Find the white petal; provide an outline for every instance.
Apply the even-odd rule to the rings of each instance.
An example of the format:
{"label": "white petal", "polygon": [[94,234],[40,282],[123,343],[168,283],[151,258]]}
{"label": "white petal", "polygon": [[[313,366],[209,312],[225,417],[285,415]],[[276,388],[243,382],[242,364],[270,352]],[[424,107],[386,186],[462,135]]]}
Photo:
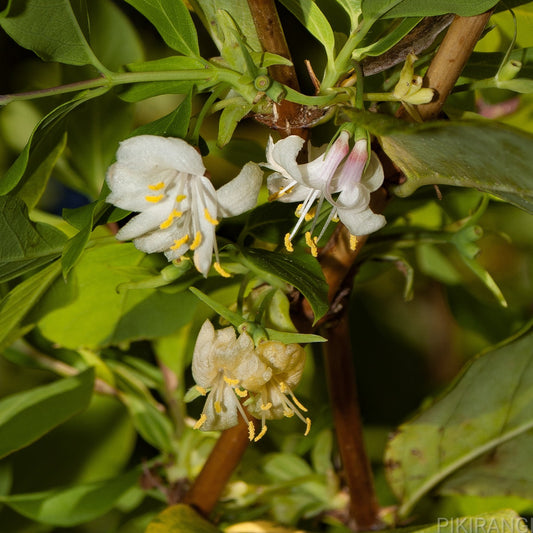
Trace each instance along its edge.
{"label": "white petal", "polygon": [[132,218],[127,224],[120,229],[116,235],[116,238],[120,240],[128,240],[136,238],[146,234],[158,228],[161,223],[166,219],[171,210],[167,205],[167,209],[161,209],[162,205],[154,206]]}
{"label": "white petal", "polygon": [[138,172],[134,169],[118,163],[114,163],[107,171],[106,180],[112,192],[106,197],[106,202],[126,210],[135,211],[140,211],[146,208],[148,203],[144,198],[151,193],[147,186],[153,184],[150,176],[145,175]]}
{"label": "white petal", "polygon": [[172,169],[195,175],[202,175],[206,172],[201,157],[196,149],[181,139],[163,137],[151,135],[140,135],[121,142],[117,154],[117,162],[135,168],[142,174],[156,174],[158,170]]}
{"label": "white petal", "polygon": [[374,152],[371,152],[371,155],[369,163],[362,177],[361,181],[370,192],[377,190],[383,184],[384,178],[384,174],[382,166],[380,160]]}
{"label": "white petal", "polygon": [[137,238],[133,241],[135,246],[140,250],[146,253],[152,253],[163,252],[169,249],[173,244],[176,237],[175,229],[169,228],[165,230],[157,229],[149,233]]}
{"label": "white petal", "polygon": [[215,232],[214,227],[211,225],[202,232],[202,242],[194,251],[193,261],[196,269],[206,277],[207,277],[211,265],[213,254],[213,250],[215,238]]}
{"label": "white petal", "polygon": [[[209,394],[204,408],[204,412],[207,418],[205,422],[200,429],[205,431],[214,430],[225,430],[238,424],[238,409],[237,404],[238,400],[232,388],[224,383],[222,391],[212,390]],[[221,413],[216,412],[215,404],[216,398],[219,398]]]}
{"label": "white petal", "polygon": [[213,349],[213,345],[216,333],[212,324],[208,319],[203,324],[198,334],[193,354],[192,365],[192,374],[195,381],[199,386],[206,388],[211,387],[215,378],[218,373],[218,370],[213,363],[211,355]]}
{"label": "white petal", "polygon": [[369,207],[368,209],[358,212],[352,209],[338,209],[338,215],[341,221],[348,229],[352,235],[366,235],[374,232],[382,228],[386,223],[386,218],[382,215],[374,214]]}
{"label": "white petal", "polygon": [[[300,202],[304,200],[312,190],[312,189],[296,183],[288,192],[275,199],[283,203]],[[286,188],[292,181],[282,176],[278,173],[272,173],[267,179],[267,187],[270,194],[274,194]]]}
{"label": "white petal", "polygon": [[296,161],[298,155],[305,141],[300,136],[292,135],[275,143],[269,137],[266,153],[268,167],[280,173],[287,178],[299,180],[300,176],[299,166]]}
{"label": "white petal", "polygon": [[263,172],[257,164],[250,162],[243,166],[239,174],[232,180],[224,185],[216,191],[220,216],[227,217],[234,216],[245,212],[256,206],[257,198],[262,182]]}

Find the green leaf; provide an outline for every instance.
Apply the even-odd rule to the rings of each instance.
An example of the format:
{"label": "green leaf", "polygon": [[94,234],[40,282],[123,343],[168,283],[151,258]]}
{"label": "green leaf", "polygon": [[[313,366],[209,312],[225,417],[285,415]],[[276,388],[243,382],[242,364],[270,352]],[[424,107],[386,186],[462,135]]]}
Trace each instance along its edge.
{"label": "green leaf", "polygon": [[163,117],[152,122],[139,127],[130,136],[144,135],[144,134],[175,137],[178,138],[186,139],[192,110],[192,91],[189,91],[185,98],[174,111]]}
{"label": "green leaf", "polygon": [[226,307],[210,297],[201,291],[194,287],[189,287],[189,290],[199,299],[207,305],[236,328],[238,329],[246,320],[240,315],[232,311]]}
{"label": "green leaf", "polygon": [[407,181],[394,189],[395,194],[403,197],[408,196],[421,186],[429,184],[441,184],[475,188],[487,192],[533,213],[533,178],[531,172],[533,165],[533,134],[494,121],[482,120],[440,121],[406,125],[389,117],[381,116],[371,117],[367,114],[356,114],[354,119],[378,136],[384,151],[406,176]]}
{"label": "green leaf", "polygon": [[14,287],[0,302],[0,352],[15,340],[13,336],[23,319],[44,294],[60,272],[60,266],[59,262],[54,262]]}
{"label": "green leaf", "polygon": [[361,9],[361,0],[335,0],[346,12],[349,16],[350,20],[350,33],[356,30],[358,26],[359,22],[359,18],[362,12]]}
{"label": "green leaf", "polygon": [[91,521],[111,510],[122,496],[130,489],[136,486],[140,475],[138,470],[133,470],[123,475],[106,481],[90,483],[51,491],[23,494],[0,497],[1,500],[18,513],[39,523],[65,527],[73,526]]}
{"label": "green leaf", "polygon": [[269,338],[271,340],[282,342],[286,344],[297,343],[305,343],[322,342],[326,342],[327,339],[319,335],[313,334],[305,334],[290,332],[279,331],[269,328],[265,328]]}
{"label": "green leaf", "polygon": [[182,0],[125,0],[131,5],[144,15],[156,28],[168,46],[185,55],[192,56],[199,56],[198,40],[196,30],[190,15]]}
{"label": "green leaf", "polygon": [[6,16],[0,18],[0,25],[8,35],[16,41],[20,46],[32,50],[44,61],[55,61],[72,65],[82,65],[91,64],[99,70],[103,70],[102,65],[91,49],[76,18],[69,0],[17,0],[15,7],[10,9]]}
{"label": "green leaf", "polygon": [[526,477],[528,472],[509,456],[506,464],[513,468],[498,467],[500,456],[504,457],[510,446],[516,446],[518,439],[528,446],[533,425],[533,400],[530,393],[533,385],[533,332],[528,333],[475,358],[444,394],[430,407],[403,425],[389,443],[385,458],[390,486],[401,501],[400,514],[404,517],[422,497],[455,474],[468,476],[470,484],[475,480],[480,490],[487,485],[479,467],[493,463],[493,474],[498,473],[505,488],[511,486],[517,495],[524,486],[530,487],[533,480]]}
{"label": "green leaf", "polygon": [[306,28],[324,47],[329,63],[334,63],[335,41],[334,33],[328,20],[313,0],[281,0],[281,2]]}
{"label": "green leaf", "polygon": [[26,206],[22,200],[17,197],[5,196],[0,198],[0,242],[0,282],[7,281],[33,269],[41,267],[60,255],[66,239],[65,233],[50,225],[29,220]]}
{"label": "green leaf", "polygon": [[206,520],[191,507],[185,504],[176,504],[166,509],[155,517],[148,526],[145,533],[220,533],[222,531]]}
{"label": "green leaf", "polygon": [[308,254],[281,254],[258,249],[246,249],[243,254],[250,267],[267,281],[272,280],[275,285],[280,285],[278,280],[282,280],[297,288],[309,302],[315,317],[315,322],[321,318],[327,311],[329,307],[327,302],[328,292],[328,287],[318,262]]}
{"label": "green leaf", "polygon": [[129,243],[116,243],[88,248],[71,272],[66,283],[63,279],[57,280],[46,295],[38,311],[39,328],[47,338],[65,347],[76,349],[81,346],[95,348],[128,341],[155,338],[175,332],[190,319],[195,309],[195,298],[186,291],[178,296],[172,293],[151,288],[119,291],[118,287],[138,279],[138,274],[132,274],[129,269],[143,264],[149,266],[158,261],[158,256],[148,257]]}
{"label": "green leaf", "polygon": [[217,143],[219,147],[222,147],[229,143],[238,124],[251,110],[253,108],[253,104],[244,103],[240,104],[236,104],[225,107],[221,114],[219,123],[218,138]]}
{"label": "green leaf", "polygon": [[0,457],[3,457],[32,443],[51,430],[88,406],[93,390],[94,372],[91,368],[73,377],[59,380],[50,384],[34,388],[27,391],[12,395],[0,400],[0,431],[2,435],[0,442]]}
{"label": "green leaf", "polygon": [[64,121],[68,114],[82,103],[105,93],[108,89],[104,87],[84,92],[73,99],[59,106],[45,116],[36,126],[24,149],[0,181],[0,196],[8,193],[20,182],[24,183],[40,166],[61,141],[65,132]]}

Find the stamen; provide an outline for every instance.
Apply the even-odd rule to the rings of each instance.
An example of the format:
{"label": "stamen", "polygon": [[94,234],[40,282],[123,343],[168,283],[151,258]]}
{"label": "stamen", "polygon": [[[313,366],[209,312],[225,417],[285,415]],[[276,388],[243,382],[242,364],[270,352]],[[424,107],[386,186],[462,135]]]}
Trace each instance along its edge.
{"label": "stamen", "polygon": [[305,215],[304,218],[306,222],[308,222],[314,218],[316,214],[316,207],[312,207]]}
{"label": "stamen", "polygon": [[305,421],[306,423],[306,429],[304,433],[304,436],[307,436],[309,434],[311,427],[311,419],[307,417]]}
{"label": "stamen", "polygon": [[295,185],[295,182],[292,182],[290,185],[276,192],[271,194],[268,198],[268,202],[273,201],[287,194],[290,194]]}
{"label": "stamen", "polygon": [[269,401],[266,405],[264,404],[261,405],[261,410],[266,411],[272,408],[272,403],[270,402]]}
{"label": "stamen", "polygon": [[294,411],[290,410],[291,409],[286,408],[283,413],[285,417],[290,418],[295,415]]}
{"label": "stamen", "polygon": [[306,407],[301,404],[301,403],[290,390],[289,393],[295,405],[300,409],[305,412],[309,411],[308,410]]}
{"label": "stamen", "polygon": [[207,394],[207,390],[204,388],[198,385],[195,386],[195,387],[198,392],[202,395],[205,396]]}
{"label": "stamen", "polygon": [[287,251],[289,252],[293,252],[294,250],[290,237],[290,233],[287,233],[285,236],[284,240],[284,244]]}
{"label": "stamen", "polygon": [[206,414],[202,413],[202,414],[198,421],[194,424],[193,429],[198,429],[204,424],[207,419],[207,418]]}
{"label": "stamen", "polygon": [[255,427],[253,421],[249,421],[248,424],[248,426],[249,440],[252,441],[254,440],[255,431]]}
{"label": "stamen", "polygon": [[235,388],[234,390],[237,395],[242,398],[246,397],[248,393],[245,389],[243,389]]}
{"label": "stamen", "polygon": [[180,248],[183,244],[187,243],[189,239],[189,235],[187,233],[185,236],[178,240],[174,240],[174,244],[169,248],[172,250],[176,250]]}
{"label": "stamen", "polygon": [[311,255],[314,257],[318,257],[318,252],[316,242],[317,241],[316,237],[314,238],[311,237],[311,233],[309,231],[305,233],[305,237],[306,243],[309,247],[311,251]]}
{"label": "stamen", "polygon": [[197,231],[194,239],[190,247],[191,250],[195,250],[201,243],[202,239],[202,235],[200,231]]}
{"label": "stamen", "polygon": [[207,208],[205,208],[204,211],[204,215],[205,219],[213,225],[215,226],[219,224],[219,221],[213,218],[211,214],[209,212]]}
{"label": "stamen", "polygon": [[165,229],[169,227],[172,223],[175,218],[177,218],[181,217],[183,213],[175,210],[173,210],[168,217],[167,220],[160,224],[160,229]]}
{"label": "stamen", "polygon": [[221,405],[219,401],[215,401],[214,404],[215,412],[218,414],[220,414],[222,411]]}
{"label": "stamen", "polygon": [[186,199],[188,197],[185,195],[181,194],[176,196],[176,202],[180,202]]}
{"label": "stamen", "polygon": [[161,189],[164,188],[165,184],[165,183],[161,181],[161,182],[158,183],[153,185],[148,185],[148,187],[151,191],[152,190],[156,191]]}
{"label": "stamen", "polygon": [[239,381],[238,379],[233,379],[226,376],[223,376],[224,381],[229,385],[232,386],[238,385]]}
{"label": "stamen", "polygon": [[260,440],[265,434],[267,431],[267,426],[265,425],[263,425],[261,430],[259,434],[255,437],[254,442],[256,442]]}
{"label": "stamen", "polygon": [[340,218],[336,215],[332,217],[332,221],[336,223],[338,223],[340,219],[338,219]]}
{"label": "stamen", "polygon": [[302,211],[303,207],[303,203],[300,203],[297,207],[295,211],[295,216],[299,218],[300,218]]}
{"label": "stamen", "polygon": [[357,246],[357,237],[354,235],[350,235],[350,249],[353,251],[355,251]]}
{"label": "stamen", "polygon": [[214,268],[216,272],[218,272],[222,277],[226,278],[230,278],[231,276],[231,274],[227,272],[227,271],[223,269],[218,261],[216,261],[213,265]]}
{"label": "stamen", "polygon": [[145,200],[152,203],[156,203],[160,201],[163,197],[165,195],[161,194],[160,195],[154,196],[145,196]]}

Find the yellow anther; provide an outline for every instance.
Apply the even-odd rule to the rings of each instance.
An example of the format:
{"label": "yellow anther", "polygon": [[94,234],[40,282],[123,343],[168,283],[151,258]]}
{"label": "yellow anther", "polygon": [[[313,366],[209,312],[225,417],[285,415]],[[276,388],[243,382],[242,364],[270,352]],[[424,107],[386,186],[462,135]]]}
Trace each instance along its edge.
{"label": "yellow anther", "polygon": [[338,220],[340,220],[338,216],[334,216],[332,219],[332,221],[336,223],[340,221]]}
{"label": "yellow anther", "polygon": [[159,194],[161,195],[153,196],[145,196],[145,200],[152,203],[156,203],[160,201],[163,197],[163,194]]}
{"label": "yellow anther", "polygon": [[316,242],[317,242],[317,238],[315,237],[311,237],[311,233],[309,231],[305,233],[305,237],[306,243],[309,247],[311,251],[311,253],[313,257],[317,257],[318,253]]}
{"label": "yellow anther", "polygon": [[285,393],[287,390],[287,388],[284,382],[280,382],[279,385],[280,392]]}
{"label": "yellow anther", "polygon": [[294,416],[294,411],[293,411],[289,409],[285,409],[283,414],[284,414],[285,417],[290,418],[293,416]]}
{"label": "yellow anther", "polygon": [[261,410],[266,411],[272,408],[272,403],[270,402],[269,401],[266,405],[262,404],[261,406]]}
{"label": "yellow anther", "polygon": [[168,217],[164,222],[159,225],[160,229],[165,229],[169,227],[172,223],[175,218],[177,218],[181,217],[183,213],[175,210],[173,210]]}
{"label": "yellow anther", "polygon": [[268,201],[272,201],[276,200],[281,197],[292,192],[294,186],[286,190],[281,189],[281,190],[272,194],[268,197]]}
{"label": "yellow anther", "polygon": [[176,198],[176,202],[180,202],[186,199],[186,195],[180,194],[182,195],[177,195]]}
{"label": "yellow anther", "polygon": [[256,442],[260,440],[265,434],[267,430],[267,426],[265,425],[264,425],[261,430],[259,434],[255,437],[254,442]]}
{"label": "yellow anther", "polygon": [[235,388],[234,390],[237,395],[242,398],[246,397],[248,393],[245,389],[243,389]]}
{"label": "yellow anther", "polygon": [[232,277],[230,276],[232,275],[222,268],[219,262],[215,262],[213,265],[214,268],[222,277],[227,278]]}
{"label": "yellow anther", "polygon": [[176,250],[180,248],[183,244],[187,243],[189,239],[189,235],[187,233],[185,236],[178,240],[174,240],[174,244],[169,248],[172,250]]}
{"label": "yellow anther", "polygon": [[229,385],[232,386],[238,385],[239,381],[238,379],[233,379],[226,376],[223,376],[224,381]]}
{"label": "yellow anther", "polygon": [[201,243],[202,239],[202,235],[200,231],[197,231],[194,239],[190,247],[191,250],[195,250]]}
{"label": "yellow anther", "polygon": [[255,427],[253,421],[249,421],[248,424],[249,440],[252,441],[254,440],[255,432]]}
{"label": "yellow anther", "polygon": [[350,249],[353,251],[355,251],[357,246],[357,237],[354,235],[350,235]]}
{"label": "yellow anther", "polygon": [[218,225],[218,220],[214,219],[206,207],[204,210],[204,218],[213,225]]}
{"label": "yellow anther", "polygon": [[293,246],[290,239],[290,235],[291,234],[287,233],[284,238],[284,243],[285,247],[288,252],[293,252],[294,250]]}
{"label": "yellow anther", "polygon": [[295,211],[295,216],[299,218],[301,216],[301,212],[303,208],[303,203],[302,203],[298,205]]}
{"label": "yellow anther", "polygon": [[207,390],[204,388],[198,385],[196,385],[196,389],[201,395],[205,396],[207,394]]}
{"label": "yellow anther", "polygon": [[305,406],[303,406],[295,396],[291,394],[292,399],[296,406],[300,409],[305,412],[309,411],[308,410]]}
{"label": "yellow anther", "polygon": [[306,429],[304,435],[305,436],[307,436],[309,434],[311,427],[311,422],[310,418],[306,418]]}
{"label": "yellow anther", "polygon": [[316,213],[316,208],[313,208],[306,213],[304,218],[306,222],[308,222],[314,218]]}
{"label": "yellow anther", "polygon": [[193,429],[198,429],[204,424],[207,419],[207,416],[204,414],[202,414],[198,421],[194,424]]}
{"label": "yellow anther", "polygon": [[222,408],[220,403],[219,401],[215,401],[214,404],[215,411],[218,415],[219,414],[222,412]]}
{"label": "yellow anther", "polygon": [[161,181],[161,182],[158,183],[153,185],[148,185],[148,189],[156,191],[159,190],[165,187],[165,183]]}

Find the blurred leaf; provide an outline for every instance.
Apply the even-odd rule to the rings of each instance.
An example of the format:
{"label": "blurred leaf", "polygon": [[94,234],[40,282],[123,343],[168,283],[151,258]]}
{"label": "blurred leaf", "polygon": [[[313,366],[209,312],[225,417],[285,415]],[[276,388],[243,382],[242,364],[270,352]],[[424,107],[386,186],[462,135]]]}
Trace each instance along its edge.
{"label": "blurred leaf", "polygon": [[64,136],[65,131],[64,121],[68,114],[81,104],[105,93],[108,89],[104,87],[86,91],[69,101],[62,104],[46,115],[36,126],[24,149],[0,181],[0,196],[8,193],[20,182],[24,183],[39,167],[48,157]]}
{"label": "blurred leaf", "polygon": [[145,533],[220,533],[222,531],[206,520],[191,507],[185,504],[177,504],[166,509],[154,518],[147,527]]}
{"label": "blurred leaf", "polygon": [[38,267],[42,266],[59,256],[66,240],[65,234],[52,226],[44,223],[34,223],[28,217],[26,205],[18,197],[5,196],[0,198],[0,256],[1,260],[0,267],[0,282],[6,281]]}
{"label": "blurred leaf", "polygon": [[314,470],[318,473],[325,475],[329,472],[334,472],[334,467],[332,462],[333,446],[333,435],[331,429],[323,429],[317,437],[311,452],[311,458]]}
{"label": "blurred leaf", "polygon": [[[25,280],[13,288],[0,302],[0,352],[15,340],[13,336],[21,322],[28,313],[40,299],[58,275],[60,271],[60,264],[56,261]],[[23,334],[21,330],[19,334]]]}
{"label": "blurred leaf", "polygon": [[[401,501],[400,514],[404,517],[421,498],[451,476],[460,473],[465,476],[470,471],[474,476],[476,465],[484,463],[489,464],[516,439],[520,438],[524,444],[529,444],[529,439],[523,439],[533,427],[533,400],[530,393],[533,383],[533,332],[528,333],[477,357],[469,364],[460,376],[434,404],[400,427],[398,431],[389,443],[385,458],[390,486]],[[498,468],[498,461],[494,462],[493,474],[498,472],[502,485],[508,490],[517,491],[524,483],[514,475],[514,469],[520,469],[518,449],[514,455],[509,457],[505,468]],[[481,476],[475,479],[481,492],[487,481]]]}
{"label": "blurred leaf", "polygon": [[18,0],[4,16],[0,18],[0,25],[8,35],[16,41],[20,46],[32,50],[44,61],[55,61],[72,65],[82,65],[91,64],[100,70],[102,66],[91,49],[76,18],[69,0],[56,0],[52,2],[48,0]]}
{"label": "blurred leaf", "polygon": [[39,523],[67,527],[88,522],[110,511],[125,492],[137,485],[139,477],[139,470],[133,470],[123,475],[109,480],[43,492],[5,496],[0,499],[17,512]]}
{"label": "blurred leaf", "polygon": [[173,428],[171,423],[167,416],[160,411],[151,403],[139,397],[132,394],[121,394],[122,399],[129,411],[136,429],[143,438],[145,440],[161,452],[173,452],[172,442]]}
{"label": "blurred leaf", "polygon": [[244,256],[249,262],[249,266],[267,281],[273,281],[274,285],[279,285],[275,278],[282,280],[297,288],[308,300],[315,316],[315,322],[321,318],[327,311],[329,307],[327,302],[328,292],[328,286],[325,280],[321,269],[316,259],[307,254],[281,254],[258,249],[245,249]]}
{"label": "blurred leaf", "polygon": [[12,395],[0,400],[0,429],[2,436],[0,443],[0,458],[30,444],[89,405],[93,390],[94,372],[91,368],[75,376],[59,380],[50,384],[34,388],[27,391]]}
{"label": "blurred leaf", "polygon": [[157,261],[157,257],[147,257],[130,244],[116,242],[87,249],[72,271],[66,284],[61,278],[53,285],[39,309],[39,326],[43,334],[52,341],[66,347],[75,349],[81,346],[93,348],[134,340],[155,338],[172,333],[189,320],[195,309],[195,298],[188,291],[177,295],[151,289],[125,290],[117,292],[118,287],[135,279],[124,267],[139,266],[142,261]]}
{"label": "blurred leaf", "polygon": [[185,98],[174,111],[159,119],[139,127],[130,136],[144,135],[143,134],[174,137],[183,139],[187,137],[188,130],[192,109],[192,91],[189,91]]}
{"label": "blurred leaf", "polygon": [[167,45],[179,52],[185,55],[192,56],[199,56],[198,40],[195,27],[189,13],[182,0],[125,0],[131,5],[144,15],[156,28]]}
{"label": "blurred leaf", "polygon": [[334,62],[335,40],[333,31],[328,20],[324,15],[315,2],[311,0],[281,0],[281,2],[322,45],[324,48],[329,62]]}

